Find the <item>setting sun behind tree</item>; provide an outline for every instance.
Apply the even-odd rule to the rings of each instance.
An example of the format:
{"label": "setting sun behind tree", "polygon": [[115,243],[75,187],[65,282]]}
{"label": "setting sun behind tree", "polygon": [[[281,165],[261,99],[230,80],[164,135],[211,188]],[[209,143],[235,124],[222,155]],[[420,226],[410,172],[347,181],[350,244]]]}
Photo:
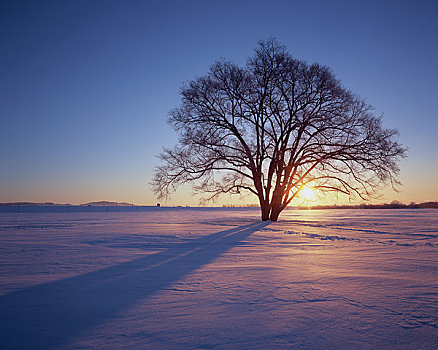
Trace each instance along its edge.
{"label": "setting sun behind tree", "polygon": [[304,197],[307,200],[311,200],[316,196],[314,192],[311,188],[307,187],[306,187],[300,192],[300,196]]}
{"label": "setting sun behind tree", "polygon": [[[152,183],[156,194],[160,197],[166,197],[179,186],[188,183],[193,183],[195,191],[204,196],[206,200],[214,200],[222,194],[241,194],[246,191],[258,196],[262,220],[277,221],[279,214],[297,197],[304,186],[311,184],[320,192],[335,192],[366,199],[378,190],[380,185],[398,185],[399,160],[406,155],[406,149],[397,142],[397,130],[383,128],[381,117],[372,114],[373,108],[361,98],[345,88],[328,67],[317,64],[309,64],[294,58],[274,39],[260,42],[244,68],[223,59],[213,64],[207,74],[184,85],[181,91],[182,105],[170,112],[170,123],[180,135],[179,143],[172,149],[166,149],[160,156],[163,164],[157,167]],[[312,196],[310,188],[304,196]]]}

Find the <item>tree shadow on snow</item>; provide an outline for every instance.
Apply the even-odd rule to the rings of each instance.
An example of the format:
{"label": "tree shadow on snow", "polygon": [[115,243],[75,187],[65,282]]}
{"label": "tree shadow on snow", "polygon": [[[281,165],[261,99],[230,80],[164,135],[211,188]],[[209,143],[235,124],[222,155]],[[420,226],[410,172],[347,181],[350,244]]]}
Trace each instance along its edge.
{"label": "tree shadow on snow", "polygon": [[266,222],[259,222],[219,232],[173,247],[161,252],[97,271],[20,290],[0,297],[0,348],[5,349],[31,348],[36,349],[50,349],[64,345],[70,340],[81,335],[81,333],[115,316],[133,304],[172,284],[191,272],[212,261],[253,233],[270,224]]}

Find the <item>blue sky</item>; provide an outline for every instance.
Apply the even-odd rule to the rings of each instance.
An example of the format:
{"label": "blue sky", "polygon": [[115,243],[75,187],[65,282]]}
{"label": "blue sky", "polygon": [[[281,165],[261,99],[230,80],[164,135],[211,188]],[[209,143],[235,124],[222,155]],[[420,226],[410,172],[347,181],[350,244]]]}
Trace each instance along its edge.
{"label": "blue sky", "polygon": [[[110,200],[149,204],[156,203],[148,183],[162,147],[174,145],[177,137],[166,123],[168,111],[178,105],[180,88],[183,82],[205,74],[211,64],[222,56],[243,65],[259,40],[274,36],[297,58],[330,66],[347,88],[359,94],[376,107],[376,114],[384,113],[385,126],[397,128],[401,134],[400,139],[410,150],[408,159],[402,162],[401,180],[405,183],[401,193],[385,192],[384,200],[420,201],[438,200],[437,112],[438,88],[437,2],[431,1],[165,1],[1,1],[0,17],[2,52],[0,59],[0,201],[45,201],[79,203],[96,200]],[[181,190],[169,204],[197,204],[197,199],[188,196],[188,190]]]}

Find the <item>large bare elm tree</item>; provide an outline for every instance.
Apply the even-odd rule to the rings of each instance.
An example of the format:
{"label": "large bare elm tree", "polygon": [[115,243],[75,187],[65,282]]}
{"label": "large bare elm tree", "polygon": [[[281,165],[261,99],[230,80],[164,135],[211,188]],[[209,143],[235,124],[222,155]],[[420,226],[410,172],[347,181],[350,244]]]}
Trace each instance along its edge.
{"label": "large bare elm tree", "polygon": [[223,59],[214,64],[206,75],[185,84],[181,90],[182,101],[180,106],[170,112],[170,123],[179,135],[178,145],[171,149],[166,149],[160,154],[161,164],[156,169],[152,184],[155,192],[159,198],[166,197],[180,185],[193,182],[195,191],[203,193],[210,201],[225,193],[240,194],[247,190],[257,196],[260,204],[262,220],[276,221],[279,215],[306,186],[321,191],[335,191],[368,199],[383,185],[390,185],[394,188],[398,183],[397,176],[399,172],[398,162],[406,153],[406,149],[397,142],[397,130],[383,128],[381,117],[373,115],[373,109],[361,98],[345,88],[328,67],[296,60],[274,39],[260,41],[253,54],[242,67]]}

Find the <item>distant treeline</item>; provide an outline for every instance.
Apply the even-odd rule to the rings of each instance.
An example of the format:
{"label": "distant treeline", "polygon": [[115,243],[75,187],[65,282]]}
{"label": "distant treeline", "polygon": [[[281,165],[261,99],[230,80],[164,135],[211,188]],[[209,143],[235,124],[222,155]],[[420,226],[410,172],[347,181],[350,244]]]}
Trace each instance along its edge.
{"label": "distant treeline", "polygon": [[[348,205],[327,205],[303,206],[299,206],[298,209],[407,209],[430,208],[438,208],[438,202],[434,201],[433,202],[415,203],[405,204],[398,201],[394,201],[390,203],[380,204],[370,204]],[[84,206],[91,207],[117,207],[115,206],[124,207],[133,207],[137,205],[129,203],[110,202],[106,201],[101,201],[99,202],[91,202],[79,205],[63,204],[58,204],[50,202],[41,203],[29,202],[16,202],[0,203],[0,206],[69,206],[80,207]],[[240,205],[236,204],[225,204],[221,207],[228,208],[232,208],[259,207],[259,204],[244,204]]]}
{"label": "distant treeline", "polygon": [[320,205],[309,207],[299,207],[299,209],[410,209],[433,208],[438,208],[438,202],[433,202],[415,203],[405,204],[398,201],[394,201],[390,203],[380,204],[370,204],[348,205]]}
{"label": "distant treeline", "polygon": [[[65,203],[67,204],[62,204],[50,202],[44,202],[42,203],[38,202],[9,202],[5,203],[0,203],[0,206],[69,206],[72,204]],[[130,203],[122,202],[100,201],[96,201],[98,202],[90,202],[82,204],[76,205],[79,206],[134,206],[134,204]]]}
{"label": "distant treeline", "polygon": [[70,205],[68,204],[56,204],[52,202],[37,203],[35,202],[2,202],[1,204],[0,202],[0,206],[19,206],[17,205],[24,206],[46,206],[63,205]]}

